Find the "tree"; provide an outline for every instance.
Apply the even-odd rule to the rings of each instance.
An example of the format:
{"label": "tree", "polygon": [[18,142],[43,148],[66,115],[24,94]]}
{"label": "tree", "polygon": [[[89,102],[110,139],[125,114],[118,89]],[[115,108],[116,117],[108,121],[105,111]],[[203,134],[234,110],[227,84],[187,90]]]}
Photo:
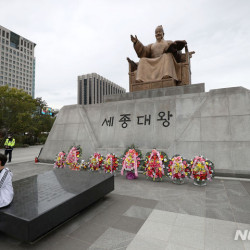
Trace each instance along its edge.
{"label": "tree", "polygon": [[8,86],[0,87],[0,133],[2,130],[2,134],[11,133],[15,135],[21,135],[22,139],[19,139],[24,143],[28,144],[37,142],[41,136],[41,132],[49,132],[54,122],[55,118],[53,118],[48,115],[42,115],[41,110],[47,107],[47,104],[41,97],[34,99],[29,95],[22,90],[19,90],[15,88],[9,88]]}
{"label": "tree", "polygon": [[32,97],[22,90],[19,90],[15,88],[10,88],[7,86],[2,86],[0,89],[0,129],[8,132],[15,133],[23,133],[29,130],[31,125],[32,116],[36,109],[36,100],[32,99]]}

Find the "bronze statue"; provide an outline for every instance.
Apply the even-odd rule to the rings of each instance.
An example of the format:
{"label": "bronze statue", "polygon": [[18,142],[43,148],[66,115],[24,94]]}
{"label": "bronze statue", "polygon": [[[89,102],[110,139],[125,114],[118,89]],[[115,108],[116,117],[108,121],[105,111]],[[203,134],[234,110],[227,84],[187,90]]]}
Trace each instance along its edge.
{"label": "bronze statue", "polygon": [[127,58],[131,66],[133,72],[137,66],[137,71],[135,77],[135,82],[150,82],[164,79],[173,78],[176,82],[181,81],[181,68],[178,62],[180,61],[181,57],[180,51],[185,47],[187,43],[185,40],[179,41],[174,42],[169,40],[164,40],[164,31],[161,25],[155,29],[156,42],[145,46],[138,40],[137,36],[131,35],[131,41],[133,42],[134,48],[140,60],[138,64],[134,63],[133,61]]}

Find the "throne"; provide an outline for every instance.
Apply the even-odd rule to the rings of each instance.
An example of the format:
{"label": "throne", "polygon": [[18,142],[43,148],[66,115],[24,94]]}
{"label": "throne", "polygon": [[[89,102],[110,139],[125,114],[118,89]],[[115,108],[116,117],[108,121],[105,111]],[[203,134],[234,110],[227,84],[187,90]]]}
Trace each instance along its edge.
{"label": "throne", "polygon": [[186,44],[184,47],[184,53],[180,50],[179,50],[174,53],[173,54],[177,63],[180,65],[180,81],[177,81],[171,78],[163,79],[157,81],[143,82],[136,82],[136,77],[137,63],[136,63],[128,58],[127,58],[129,65],[129,91],[131,92],[144,90],[160,88],[176,86],[189,85],[191,84],[191,74],[190,59],[195,52],[194,51],[190,52],[188,51],[188,47]]}

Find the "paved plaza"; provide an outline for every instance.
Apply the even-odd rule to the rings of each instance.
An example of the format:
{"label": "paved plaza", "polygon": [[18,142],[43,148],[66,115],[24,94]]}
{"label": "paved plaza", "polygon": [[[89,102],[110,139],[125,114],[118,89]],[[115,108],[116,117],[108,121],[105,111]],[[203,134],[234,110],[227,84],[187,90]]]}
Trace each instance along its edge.
{"label": "paved plaza", "polygon": [[[205,187],[195,187],[190,180],[182,185],[175,185],[165,178],[162,182],[155,182],[146,179],[144,175],[140,174],[138,180],[129,180],[117,173],[115,177],[115,190],[100,200],[78,214],[36,242],[29,244],[18,241],[0,232],[0,249],[6,250],[11,249],[44,249],[48,250],[89,249],[140,249],[144,250],[163,249],[219,249],[250,249],[250,240],[235,239],[236,230],[250,230],[250,180],[236,179],[216,178]],[[51,170],[53,166],[49,164],[35,164],[34,159],[38,154],[41,147],[37,146],[23,149],[15,149],[13,153],[13,162],[6,165],[14,172],[14,181]]]}

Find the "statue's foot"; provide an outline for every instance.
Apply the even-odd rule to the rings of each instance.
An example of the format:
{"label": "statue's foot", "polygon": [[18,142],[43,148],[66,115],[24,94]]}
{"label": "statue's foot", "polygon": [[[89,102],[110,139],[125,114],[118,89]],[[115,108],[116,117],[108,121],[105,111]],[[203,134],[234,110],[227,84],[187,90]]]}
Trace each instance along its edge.
{"label": "statue's foot", "polygon": [[162,79],[169,79],[173,77],[167,75],[165,77],[164,75]]}
{"label": "statue's foot", "polygon": [[144,81],[139,79],[138,79],[134,82],[138,83],[142,83]]}

